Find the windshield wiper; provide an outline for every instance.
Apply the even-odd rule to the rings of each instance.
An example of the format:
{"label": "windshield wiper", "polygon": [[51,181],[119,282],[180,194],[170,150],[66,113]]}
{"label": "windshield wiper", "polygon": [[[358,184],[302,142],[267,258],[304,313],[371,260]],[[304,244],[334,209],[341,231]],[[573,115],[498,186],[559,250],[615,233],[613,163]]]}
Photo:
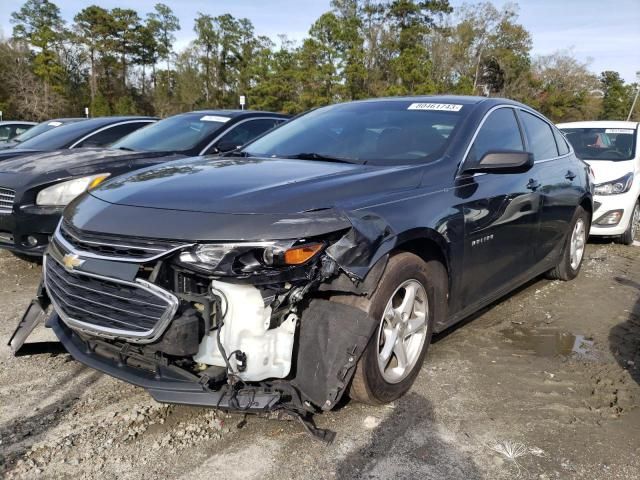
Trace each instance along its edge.
{"label": "windshield wiper", "polygon": [[341,163],[358,164],[363,164],[367,162],[353,159],[349,159],[337,157],[321,154],[314,152],[303,152],[293,155],[289,155],[285,158],[293,159],[310,160],[315,160],[333,162]]}
{"label": "windshield wiper", "polygon": [[252,155],[245,151],[241,151],[241,147],[238,147],[234,149],[220,154],[218,155],[221,157],[251,157]]}
{"label": "windshield wiper", "polygon": [[118,150],[127,151],[129,151],[134,152],[135,150],[131,148],[127,147],[118,147]]}

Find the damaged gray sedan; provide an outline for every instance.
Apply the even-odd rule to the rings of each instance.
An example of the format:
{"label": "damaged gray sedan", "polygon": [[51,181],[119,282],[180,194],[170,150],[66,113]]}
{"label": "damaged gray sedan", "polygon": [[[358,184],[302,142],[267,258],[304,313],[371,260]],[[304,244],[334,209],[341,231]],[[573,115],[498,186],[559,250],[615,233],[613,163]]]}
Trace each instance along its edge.
{"label": "damaged gray sedan", "polygon": [[579,273],[592,211],[591,187],[587,168],[552,124],[527,106],[506,100],[469,97],[409,97],[352,102],[313,110],[224,157],[201,157],[172,162],[112,179],[79,197],[67,207],[44,258],[44,283],[10,342],[17,349],[50,304],[54,307],[46,322],[76,361],[146,389],[157,401],[253,412],[284,412],[299,418],[313,434],[326,435],[307,421],[309,414],[333,408],[344,395],[373,405],[393,401],[405,393],[417,377],[432,336],[542,273],[568,281]]}

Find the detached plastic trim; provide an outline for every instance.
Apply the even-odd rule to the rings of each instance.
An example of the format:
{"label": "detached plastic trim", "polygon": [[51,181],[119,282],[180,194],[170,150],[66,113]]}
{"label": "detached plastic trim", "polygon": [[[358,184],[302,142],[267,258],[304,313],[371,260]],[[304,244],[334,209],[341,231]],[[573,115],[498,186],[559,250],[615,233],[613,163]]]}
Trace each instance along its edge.
{"label": "detached plastic trim", "polygon": [[149,371],[123,364],[111,359],[92,352],[87,343],[82,340],[77,334],[63,323],[57,313],[53,313],[45,324],[52,329],[59,340],[75,360],[89,367],[126,382],[146,389],[155,400],[159,402],[213,407],[225,410],[235,410],[253,412],[262,412],[276,409],[281,399],[281,393],[274,391],[265,391],[257,387],[246,387],[242,390],[234,392],[227,384],[218,391],[212,391],[196,380],[180,379],[176,376],[171,376],[170,372],[160,367],[155,374]]}

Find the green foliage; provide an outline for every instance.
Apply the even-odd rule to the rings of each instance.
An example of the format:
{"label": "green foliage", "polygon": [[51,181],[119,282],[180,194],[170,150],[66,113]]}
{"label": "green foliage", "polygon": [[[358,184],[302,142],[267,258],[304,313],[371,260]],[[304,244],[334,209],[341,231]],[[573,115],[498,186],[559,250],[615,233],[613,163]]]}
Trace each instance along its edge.
{"label": "green foliage", "polygon": [[137,107],[132,97],[130,96],[121,96],[116,102],[113,109],[113,114],[118,115],[133,115],[137,113]]}
{"label": "green foliage", "polygon": [[526,102],[557,121],[597,118],[625,119],[637,87],[625,84],[616,72],[604,72],[599,79],[567,52],[532,59],[530,34],[518,21],[517,5],[509,3],[499,9],[488,1],[452,8],[449,0],[331,0],[331,8],[313,23],[306,38],[295,44],[282,35],[278,42],[256,34],[251,20],[226,14],[198,14],[194,23],[195,39],[180,52],[174,52],[175,33],[181,29],[178,18],[166,4],[158,3],[147,13],[124,7],[108,9],[98,5],[89,6],[76,13],[72,27],[67,30],[55,3],[45,0],[28,0],[12,15],[13,41],[0,41],[0,104],[4,110],[30,118],[77,114],[88,104],[93,116],[134,113],[167,115],[199,108],[238,108],[238,96],[246,95],[249,108],[295,113],[330,103],[386,95],[411,95],[445,93],[502,96]]}
{"label": "green foliage", "polygon": [[179,31],[180,27],[179,19],[167,5],[159,3],[154,6],[154,12],[147,14],[147,20],[146,27],[155,41],[157,55],[161,58],[167,60],[167,70],[169,70],[169,60],[171,56],[173,44],[175,40],[174,32]]}
{"label": "green foliage", "polygon": [[45,95],[48,95],[48,86],[59,87],[63,81],[64,69],[59,60],[56,49],[65,37],[64,23],[60,16],[60,10],[55,4],[46,0],[27,0],[20,10],[11,14],[11,22],[14,23],[13,34],[14,39],[22,41],[39,49],[33,55],[32,63],[33,73],[45,81]]}
{"label": "green foliage", "polygon": [[105,116],[112,115],[113,113],[109,104],[106,98],[99,91],[90,105],[90,112],[92,117]]}
{"label": "green foliage", "polygon": [[600,82],[602,90],[604,94],[602,101],[602,110],[600,114],[600,119],[607,120],[625,120],[631,107],[633,99],[634,92],[631,86],[627,86],[621,78],[618,72],[610,71],[604,71],[600,77]]}

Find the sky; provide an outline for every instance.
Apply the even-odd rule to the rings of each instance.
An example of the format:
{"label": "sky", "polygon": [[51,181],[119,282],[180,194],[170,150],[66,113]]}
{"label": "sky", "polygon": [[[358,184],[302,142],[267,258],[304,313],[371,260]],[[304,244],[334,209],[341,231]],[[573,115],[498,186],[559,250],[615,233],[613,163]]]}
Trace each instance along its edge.
{"label": "sky", "polygon": [[[627,82],[636,81],[636,72],[640,71],[640,0],[519,0],[518,4],[520,13],[519,20],[532,35],[533,43],[532,55],[547,55],[559,50],[569,51],[581,61],[589,61],[591,70],[596,73],[606,70],[617,70]],[[311,24],[323,13],[330,9],[330,0],[137,0],[133,1],[113,0],[92,1],[88,0],[53,0],[60,8],[63,16],[69,23],[77,12],[86,6],[96,3],[105,8],[122,7],[136,9],[142,17],[159,1],[170,6],[180,19],[182,29],[177,34],[176,50],[186,46],[193,37],[193,20],[199,12],[214,15],[229,13],[237,17],[245,17],[251,20],[258,34],[269,36],[276,42],[279,34],[286,34],[291,40],[299,40],[305,37]],[[6,36],[11,35],[10,11],[6,3],[0,14],[0,31]],[[454,7],[461,5],[463,0],[449,0]],[[17,9],[21,1],[15,0],[10,4]],[[493,1],[496,6],[500,6],[505,2]]]}

